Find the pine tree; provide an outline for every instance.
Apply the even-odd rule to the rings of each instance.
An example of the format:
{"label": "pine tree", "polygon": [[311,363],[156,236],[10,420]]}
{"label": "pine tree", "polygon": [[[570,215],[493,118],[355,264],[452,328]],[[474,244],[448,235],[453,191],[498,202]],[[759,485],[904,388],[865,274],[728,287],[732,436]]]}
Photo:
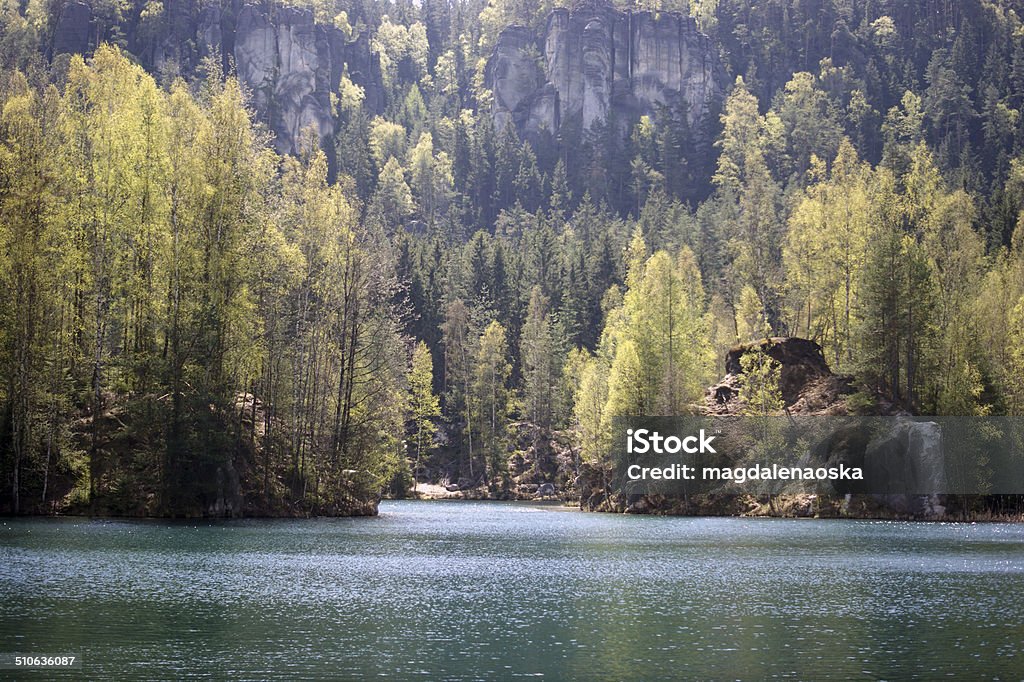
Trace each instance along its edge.
{"label": "pine tree", "polygon": [[558,229],[564,221],[572,208],[572,194],[570,190],[564,162],[560,158],[556,163],[552,176],[550,186],[549,215],[553,224]]}
{"label": "pine tree", "polygon": [[933,337],[933,308],[934,304],[932,272],[921,245],[902,229],[906,218],[901,214],[891,174],[881,172],[875,198],[879,227],[873,232],[859,285],[861,303],[857,328],[858,349],[855,358],[860,373],[871,387],[892,400],[912,406],[918,406],[918,392],[924,378]]}
{"label": "pine tree", "polygon": [[557,400],[557,385],[561,370],[559,363],[562,355],[554,335],[555,329],[548,308],[548,303],[539,286],[534,286],[531,292],[527,315],[520,341],[520,351],[523,379],[524,406],[526,417],[544,432],[551,428],[559,408]]}
{"label": "pine tree", "polygon": [[456,299],[447,305],[442,330],[442,342],[444,349],[443,400],[443,411],[448,421],[456,425],[456,430],[461,437],[461,452],[465,454],[469,477],[474,477],[474,462],[475,456],[474,439],[479,442],[478,428],[471,389],[475,346],[471,329],[470,311],[461,299]]}

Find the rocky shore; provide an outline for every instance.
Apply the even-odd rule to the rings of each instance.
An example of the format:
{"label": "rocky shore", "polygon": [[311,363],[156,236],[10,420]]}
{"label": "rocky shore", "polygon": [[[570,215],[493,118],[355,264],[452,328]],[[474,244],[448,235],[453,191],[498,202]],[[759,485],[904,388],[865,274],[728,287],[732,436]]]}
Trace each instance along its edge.
{"label": "rocky shore", "polygon": [[[581,508],[588,511],[666,515],[719,516],[756,516],[802,518],[868,518],[947,521],[979,520],[1024,521],[1024,516],[1016,509],[994,509],[979,495],[879,495],[853,494],[834,496],[805,494],[770,496],[738,495],[695,495],[684,499],[662,496],[622,496],[610,486],[611,472],[592,465],[580,467],[577,492]],[[775,337],[735,347],[728,352],[725,364],[727,373],[721,380],[707,389],[700,413],[712,416],[735,416],[741,414],[740,385],[743,354],[762,351],[779,365],[779,385],[786,414],[793,416],[846,416],[851,414],[849,400],[856,392],[852,377],[833,374],[817,344],[806,339]],[[906,410],[875,397],[872,403],[858,408],[876,416],[910,416]]]}

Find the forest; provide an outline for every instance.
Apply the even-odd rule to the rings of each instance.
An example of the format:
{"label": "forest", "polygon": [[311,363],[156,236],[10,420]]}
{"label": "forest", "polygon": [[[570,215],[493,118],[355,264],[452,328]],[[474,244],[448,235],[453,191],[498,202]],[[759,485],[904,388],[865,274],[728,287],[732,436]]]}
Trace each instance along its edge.
{"label": "forest", "polygon": [[694,121],[682,99],[635,120],[565,121],[541,143],[494,124],[486,64],[505,26],[541,31],[553,6],[548,0],[298,0],[292,5],[350,36],[367,36],[381,75],[374,97],[345,73],[331,99],[331,135],[304,128],[294,153],[282,153],[253,104],[256,94],[217,58],[154,62],[154,46],[180,13],[195,15],[214,3],[229,15],[239,3],[92,0],[88,54],[51,54],[61,0],[1,0],[0,10],[0,510],[16,513],[89,512],[130,515],[286,515],[372,513],[381,490],[403,496],[418,482],[464,481],[505,492],[524,457],[553,458],[560,443],[572,462],[600,465],[608,455],[610,419],[618,415],[679,415],[693,412],[736,344],[771,336],[815,340],[832,370],[853,377],[850,410],[869,413],[881,404],[922,415],[1024,415],[1024,229],[1017,230],[1024,201],[1024,6],[1015,0],[614,0],[617,11],[691,16],[714,50],[725,78],[721,99]]}

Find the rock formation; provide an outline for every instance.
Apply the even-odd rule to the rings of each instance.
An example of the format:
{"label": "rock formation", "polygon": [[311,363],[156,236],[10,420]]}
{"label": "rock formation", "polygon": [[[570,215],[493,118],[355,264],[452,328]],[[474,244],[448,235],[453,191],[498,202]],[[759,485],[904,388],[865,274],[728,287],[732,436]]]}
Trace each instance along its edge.
{"label": "rock formation", "polygon": [[269,119],[269,124],[276,134],[275,142],[280,152],[295,152],[302,129],[312,125],[324,140],[334,133],[334,125],[330,107],[330,69],[331,57],[326,31],[317,28],[310,13],[285,7],[273,18],[264,11],[252,5],[245,5],[238,14],[234,44],[235,64],[239,78],[252,89],[254,106],[261,115]]}
{"label": "rock formation", "polygon": [[620,124],[629,124],[643,115],[653,115],[659,105],[686,104],[690,123],[696,123],[721,96],[725,77],[715,49],[707,37],[699,32],[693,19],[676,13],[620,12],[609,6],[596,6],[572,10],[557,8],[549,15],[544,36],[535,36],[531,30],[517,25],[502,31],[486,70],[486,83],[493,93],[493,115],[497,130],[511,124],[525,137],[537,136],[544,129],[554,133],[569,121],[578,120],[585,129],[613,114]]}
{"label": "rock formation", "polygon": [[[654,115],[659,105],[686,105],[691,125],[709,112],[722,93],[724,73],[712,43],[697,30],[694,20],[676,13],[620,12],[606,4],[571,10],[557,8],[549,15],[543,36],[518,25],[503,30],[486,68],[487,84],[493,92],[493,115],[499,131],[511,122],[525,138],[535,138],[543,130],[555,132],[571,120],[587,128],[613,115],[624,130],[642,115]],[[324,144],[336,128],[330,96],[338,91],[342,72],[365,91],[367,108],[374,113],[383,109],[383,88],[379,58],[371,50],[368,33],[350,39],[337,27],[316,23],[311,10],[238,0],[220,5],[203,6],[196,0],[167,0],[157,28],[144,29],[137,15],[120,25],[130,50],[154,73],[192,75],[206,57],[215,59],[225,71],[233,70],[252,92],[255,111],[275,134],[275,145],[280,152],[297,152],[302,130],[312,125]],[[57,15],[49,54],[87,53],[101,34],[89,5],[81,0],[66,0]]]}
{"label": "rock formation", "polygon": [[[383,106],[382,78],[378,57],[371,51],[369,37],[365,32],[351,40],[338,27],[316,24],[310,10],[239,2],[221,6],[200,7],[191,0],[170,0],[164,3],[163,33],[155,38],[128,31],[128,46],[153,73],[178,72],[189,76],[207,56],[216,59],[227,72],[233,68],[240,80],[251,90],[256,113],[275,134],[274,144],[280,153],[295,153],[303,130],[311,125],[330,155],[333,146],[326,144],[335,131],[335,118],[332,111],[331,95],[338,92],[343,72],[364,89],[369,110],[377,113]],[[58,15],[50,51],[53,56],[63,53],[85,53],[96,46],[90,44],[91,9],[79,0],[66,2]]]}
{"label": "rock formation", "polygon": [[794,337],[774,337],[733,347],[727,354],[725,360],[726,376],[708,389],[705,397],[704,412],[711,415],[729,415],[738,413],[739,406],[736,400],[739,394],[742,355],[756,351],[763,352],[779,365],[779,388],[784,403],[790,413],[807,415],[822,414],[839,415],[846,414],[845,397],[853,392],[851,376],[834,375],[825,360],[820,346],[812,341]]}
{"label": "rock formation", "polygon": [[89,41],[89,31],[91,19],[91,9],[89,5],[79,0],[72,0],[63,5],[56,17],[51,47],[51,55],[83,53],[88,49]]}

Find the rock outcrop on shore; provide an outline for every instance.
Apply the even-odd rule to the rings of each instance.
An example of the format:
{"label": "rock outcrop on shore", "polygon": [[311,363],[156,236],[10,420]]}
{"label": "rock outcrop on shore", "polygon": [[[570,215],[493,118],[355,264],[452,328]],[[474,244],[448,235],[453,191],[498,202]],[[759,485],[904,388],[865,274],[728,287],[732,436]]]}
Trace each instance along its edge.
{"label": "rock outcrop on shore", "polygon": [[708,389],[703,409],[707,415],[737,415],[739,408],[738,397],[742,372],[741,357],[747,353],[761,351],[779,365],[779,387],[785,407],[792,414],[815,415],[847,415],[846,397],[854,392],[852,377],[834,374],[825,360],[820,346],[813,341],[792,337],[773,337],[737,346],[728,351],[725,361],[726,375],[717,383]]}
{"label": "rock outcrop on shore", "polygon": [[[580,503],[583,510],[675,515],[768,516],[931,519],[961,518],[972,513],[967,507],[972,503],[963,496],[850,494],[844,495],[778,495],[759,498],[753,495],[694,495],[684,499],[657,495],[625,497],[616,493],[610,483],[610,473],[594,465],[583,465],[578,481]],[[778,364],[779,387],[786,413],[792,416],[846,416],[851,414],[849,398],[856,392],[852,377],[834,374],[825,360],[820,345],[802,338],[772,337],[737,346],[730,350],[725,358],[726,376],[708,389],[700,409],[703,414],[724,417],[742,415],[743,407],[740,391],[743,371],[741,359],[747,353],[762,352]],[[863,458],[857,464],[867,464],[878,470],[881,463],[889,479],[913,478],[911,469],[941,472],[942,466],[914,466],[939,453],[937,427],[932,422],[897,422],[888,438],[863,441],[864,433],[836,433],[838,439],[863,439],[859,446],[841,448],[846,453],[853,452]],[[872,415],[909,416],[909,412],[877,398],[868,408]]]}

